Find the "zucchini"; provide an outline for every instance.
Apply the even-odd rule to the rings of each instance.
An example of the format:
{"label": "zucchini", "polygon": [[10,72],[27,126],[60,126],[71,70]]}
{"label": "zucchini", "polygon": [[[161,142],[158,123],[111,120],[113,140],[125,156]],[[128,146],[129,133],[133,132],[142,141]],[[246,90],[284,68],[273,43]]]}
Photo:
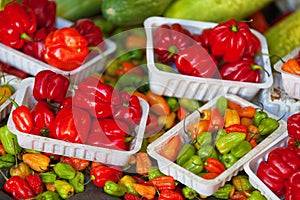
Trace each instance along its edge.
{"label": "zucchini", "polygon": [[172,1],[173,0],[103,0],[102,5],[102,13],[105,18],[109,21],[118,26],[142,25],[143,21],[148,17],[158,15],[162,15],[165,10]]}
{"label": "zucchini", "polygon": [[217,23],[221,22],[226,21],[231,18],[234,18],[238,20],[244,19],[252,14],[257,11],[268,5],[273,0],[195,0],[177,0],[167,8],[164,14],[164,17],[185,19],[202,21],[213,22],[217,22]]}
{"label": "zucchini", "polygon": [[300,46],[300,10],[297,10],[267,30],[264,35],[266,38],[270,56],[271,54],[270,60],[272,65],[273,65],[279,60],[279,56],[281,58],[288,54],[294,49],[299,46]]}

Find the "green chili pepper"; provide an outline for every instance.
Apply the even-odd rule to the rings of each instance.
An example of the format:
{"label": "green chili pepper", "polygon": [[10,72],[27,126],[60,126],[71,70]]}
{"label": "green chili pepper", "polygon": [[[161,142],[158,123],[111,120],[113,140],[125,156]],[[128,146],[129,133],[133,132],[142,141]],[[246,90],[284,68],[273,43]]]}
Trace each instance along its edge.
{"label": "green chili pepper", "polygon": [[260,122],[259,127],[258,125],[259,133],[262,135],[266,135],[270,134],[276,130],[279,126],[279,124],[277,120],[273,118],[268,117],[263,119]]}
{"label": "green chili pepper", "polygon": [[145,81],[144,81],[143,77],[142,77],[138,75],[127,73],[126,73],[122,75],[123,76],[119,78],[115,86],[117,90],[120,90],[124,88],[133,86],[138,87],[144,84]]}
{"label": "green chili pepper", "polygon": [[236,158],[240,158],[244,156],[246,154],[251,150],[252,150],[252,147],[249,141],[244,141],[246,140],[242,141],[237,145],[235,146],[231,149],[231,154],[235,156]]}
{"label": "green chili pepper", "polygon": [[198,195],[197,191],[187,186],[184,186],[182,189],[182,193],[185,198],[188,199],[193,199],[197,197]]}
{"label": "green chili pepper", "polygon": [[[138,194],[133,187],[133,184],[137,182],[136,181],[132,176],[128,175],[124,175],[119,181],[118,183],[125,186],[127,189],[127,193],[130,193],[138,196]],[[149,173],[148,174],[149,176]]]}
{"label": "green chili pepper", "polygon": [[85,178],[83,173],[78,171],[77,173],[76,171],[75,177],[69,180],[69,183],[74,187],[75,191],[75,193],[79,193],[84,192],[85,187],[84,184],[84,178]]}
{"label": "green chili pepper", "polygon": [[221,96],[217,99],[216,106],[219,110],[222,116],[226,115],[225,114],[225,112],[228,107],[228,101],[225,96]]}
{"label": "green chili pepper", "polygon": [[197,155],[194,155],[190,157],[190,158],[182,167],[195,174],[199,173],[203,170],[204,166],[202,159]]}
{"label": "green chili pepper", "polygon": [[21,152],[22,148],[19,145],[17,141],[17,136],[10,131],[9,130],[7,126],[8,125],[3,125],[5,126],[0,127],[0,139],[1,141],[5,151],[9,154],[15,155]]}
{"label": "green chili pepper", "polygon": [[247,175],[237,175],[232,178],[232,183],[236,190],[242,191],[253,190],[254,190],[254,188],[251,184]]}
{"label": "green chili pepper", "polygon": [[147,152],[148,140],[146,137],[144,139],[143,137],[142,144],[140,150],[140,152]]}
{"label": "green chili pepper", "polygon": [[13,155],[9,154],[6,154],[0,157],[0,169],[2,168],[9,167],[13,166],[15,163],[15,157]]}
{"label": "green chili pepper", "polygon": [[142,60],[144,56],[143,50],[141,48],[137,48],[137,49],[130,50],[127,54],[129,54],[130,61],[131,60]]}
{"label": "green chili pepper", "polygon": [[256,126],[258,126],[263,119],[268,118],[268,114],[262,110],[258,110],[260,111],[256,111],[256,113],[254,115],[253,124]]}
{"label": "green chili pepper", "polygon": [[196,149],[200,149],[203,145],[212,144],[213,138],[213,136],[211,132],[204,132],[200,134],[196,137],[194,147],[195,145]]}
{"label": "green chili pepper", "polygon": [[157,166],[153,166],[149,169],[148,174],[148,179],[151,180],[158,177],[162,176],[166,175],[165,174],[161,172]]}
{"label": "green chili pepper", "polygon": [[116,60],[112,60],[110,63],[109,61],[105,70],[105,73],[110,76],[115,77],[117,76],[116,70],[118,67],[118,63],[120,62]]}
{"label": "green chili pepper", "polygon": [[212,145],[208,144],[205,145],[204,145],[197,151],[197,155],[201,158],[203,162],[208,158],[213,157],[211,158],[216,158],[216,159],[218,158],[218,154],[216,150]]}
{"label": "green chili pepper", "polygon": [[69,183],[65,180],[56,180],[54,183],[55,189],[58,193],[61,198],[64,199],[65,199],[69,198],[74,195],[74,187]]}
{"label": "green chili pepper", "polygon": [[231,132],[217,140],[216,143],[216,147],[221,154],[229,153],[228,152],[232,150],[231,149],[242,141],[246,138],[246,134],[245,133],[237,132]]}
{"label": "green chili pepper", "polygon": [[35,200],[61,200],[61,199],[58,193],[51,191],[46,191],[42,193],[35,197]]}
{"label": "green chili pepper", "polygon": [[213,195],[215,197],[221,199],[230,199],[230,194],[235,190],[234,186],[228,183],[226,183],[226,184],[218,189]]}
{"label": "green chili pepper", "polygon": [[168,72],[171,73],[177,73],[171,66],[160,63],[155,63],[155,65],[157,68],[158,69],[162,71]]}
{"label": "green chili pepper", "polygon": [[65,179],[69,179],[67,180],[74,178],[76,173],[76,172],[73,167],[69,164],[67,163],[59,162],[55,165],[54,170],[55,172],[60,178]]}
{"label": "green chili pepper", "polygon": [[227,133],[225,129],[219,129],[217,132],[216,136],[215,137],[215,143],[222,137],[226,135],[227,135]]}
{"label": "green chili pepper", "polygon": [[186,144],[182,146],[179,152],[176,160],[177,164],[181,166],[189,160],[191,156],[195,155],[196,151],[196,149],[194,145],[192,144]]}
{"label": "green chili pepper", "polygon": [[40,177],[41,177],[43,183],[47,183],[52,184],[54,183],[57,177],[57,175],[53,172],[43,172],[45,173],[40,173]]}
{"label": "green chili pepper", "polygon": [[247,199],[248,200],[267,200],[267,198],[261,194],[261,192],[257,190],[254,190]]}
{"label": "green chili pepper", "polygon": [[231,167],[232,165],[238,161],[238,158],[233,155],[230,153],[225,153],[227,154],[222,154],[221,157],[221,161],[227,169]]}
{"label": "green chili pepper", "polygon": [[105,182],[104,188],[104,192],[110,195],[117,196],[124,196],[124,195],[127,191],[127,187],[125,187],[125,186],[114,182],[110,180],[109,180]]}
{"label": "green chili pepper", "polygon": [[179,103],[177,99],[178,98],[172,97],[166,97],[166,100],[171,109],[172,112],[176,112],[177,111],[179,107]]}
{"label": "green chili pepper", "polygon": [[201,107],[201,103],[198,101],[194,99],[181,98],[180,100],[179,98],[179,105],[184,108],[188,110],[190,112],[192,112],[196,110]]}

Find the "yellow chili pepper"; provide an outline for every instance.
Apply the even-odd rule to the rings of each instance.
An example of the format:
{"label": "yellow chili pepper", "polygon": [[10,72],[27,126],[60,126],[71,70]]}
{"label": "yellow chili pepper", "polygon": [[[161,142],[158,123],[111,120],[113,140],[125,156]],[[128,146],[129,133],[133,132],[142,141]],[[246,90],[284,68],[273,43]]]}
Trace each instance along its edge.
{"label": "yellow chili pepper", "polygon": [[8,96],[9,98],[12,94],[11,89],[10,91],[9,87],[5,86],[0,86],[0,96],[1,94],[0,101],[0,105],[2,105],[7,99]]}
{"label": "yellow chili pepper", "polygon": [[225,117],[225,128],[231,125],[236,124],[240,124],[240,117],[237,110],[230,109],[226,109],[224,119]]}
{"label": "yellow chili pepper", "polygon": [[30,168],[38,172],[43,172],[47,170],[50,163],[50,158],[47,156],[43,154],[27,153],[25,154],[23,154],[22,158],[24,163],[25,163],[30,166]]}

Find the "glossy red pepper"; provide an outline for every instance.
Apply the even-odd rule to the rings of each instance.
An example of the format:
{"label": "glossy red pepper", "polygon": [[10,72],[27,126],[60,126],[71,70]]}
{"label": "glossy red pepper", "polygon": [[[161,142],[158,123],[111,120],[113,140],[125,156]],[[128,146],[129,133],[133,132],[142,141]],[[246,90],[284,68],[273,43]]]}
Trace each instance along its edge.
{"label": "glossy red pepper", "polygon": [[20,69],[18,69],[8,64],[1,61],[0,62],[0,71],[5,73],[8,74],[13,75],[22,79],[26,78],[30,75],[29,74]]}
{"label": "glossy red pepper", "polygon": [[50,70],[43,70],[39,72],[38,72],[35,77],[33,91],[33,95],[36,100],[45,100],[60,103],[58,102],[62,102],[65,99],[70,83],[69,79],[61,75]]}
{"label": "glossy red pepper", "polygon": [[64,27],[52,32],[46,37],[45,42],[45,47],[44,60],[50,65],[58,68],[62,70],[69,71],[73,70],[77,68],[83,64],[89,52],[88,45],[88,41],[74,28],[68,27]]}
{"label": "glossy red pepper", "polygon": [[81,18],[83,19],[78,19],[71,27],[75,28],[81,35],[85,37],[88,42],[88,46],[94,46],[94,47],[99,45],[99,48],[103,51],[105,50],[106,46],[106,44],[104,40],[102,31],[99,26],[97,26],[91,19],[85,18]]}
{"label": "glossy red pepper", "polygon": [[225,128],[226,132],[226,133],[235,132],[241,132],[247,134],[248,134],[248,127],[245,125],[238,124],[235,124],[231,125]]}
{"label": "glossy red pepper", "polygon": [[90,161],[82,159],[71,157],[62,156],[61,158],[60,156],[60,162],[66,163],[71,165],[75,171],[82,171],[84,170],[89,166],[90,162]]}
{"label": "glossy red pepper", "polygon": [[293,138],[289,138],[288,141],[287,147],[293,151],[299,156],[300,156],[300,143],[297,139]]}
{"label": "glossy red pepper", "polygon": [[33,120],[32,115],[30,110],[27,106],[23,105],[19,106],[15,106],[17,107],[12,111],[12,119],[17,129],[18,130],[22,132],[29,133],[30,133],[33,128]]}
{"label": "glossy red pepper", "polygon": [[21,50],[26,54],[35,58],[41,61],[44,61],[44,57],[43,57],[45,49],[45,39],[49,33],[50,33],[56,30],[56,28],[54,27],[47,28],[43,27],[44,28],[41,28],[34,33],[32,37],[33,40],[31,41],[27,41],[23,46]]}
{"label": "glossy red pepper", "polygon": [[[291,149],[288,147],[279,147],[274,149],[269,153],[268,157],[273,156],[273,154],[281,158],[288,166],[292,168],[293,171],[298,171],[300,168],[300,158],[295,151]],[[272,158],[268,158],[268,160],[270,159]]]}
{"label": "glossy red pepper", "polygon": [[210,45],[213,56],[221,56],[225,62],[234,62],[238,61],[243,57],[248,55],[252,55],[261,47],[255,42],[253,42],[253,34],[250,29],[247,23],[243,22],[238,22],[233,19],[231,19],[225,22],[220,23],[216,26],[210,31]]}
{"label": "glossy red pepper", "polygon": [[31,111],[33,120],[33,124],[37,131],[36,133],[37,135],[48,136],[49,134],[55,119],[55,115],[51,108],[50,104],[45,101],[41,100],[37,102],[37,103]]}
{"label": "glossy red pepper", "polygon": [[288,116],[287,123],[287,129],[289,137],[294,138],[297,140],[300,140],[300,112],[294,114],[289,117]]}
{"label": "glossy red pepper", "polygon": [[222,162],[215,158],[211,158],[213,157],[206,159],[204,166],[207,171],[213,173],[221,174],[222,173],[226,170],[226,168]]}
{"label": "glossy red pepper", "polygon": [[158,200],[184,200],[184,198],[182,194],[174,190],[162,190],[159,195]]}
{"label": "glossy red pepper", "polygon": [[15,1],[13,1],[5,5],[4,10],[0,11],[0,40],[3,44],[11,47],[17,49],[21,49],[24,44],[25,40],[31,40],[29,34],[36,32],[37,25],[36,21],[36,17],[32,9],[26,7]]}
{"label": "glossy red pepper", "polygon": [[148,183],[155,186],[159,191],[166,190],[171,190],[175,189],[176,185],[176,180],[171,176],[160,176],[158,177],[157,177],[153,179],[151,179]]}
{"label": "glossy red pepper", "polygon": [[291,175],[287,181],[286,186],[285,200],[292,200],[299,199],[300,197],[300,171],[298,171]]}
{"label": "glossy red pepper", "polygon": [[225,124],[223,116],[221,114],[220,110],[217,108],[213,108],[211,113],[211,117],[209,127],[209,131],[215,131],[223,128],[224,126],[224,122]]}
{"label": "glossy red pepper", "polygon": [[57,112],[52,128],[50,137],[51,136],[59,140],[63,140],[75,143],[84,143],[87,139],[90,128],[91,123],[91,119],[89,113],[82,109],[74,106],[72,107],[67,107],[63,108]]}
{"label": "glossy red pepper", "polygon": [[123,173],[121,168],[116,166],[111,166],[101,165],[99,166],[93,167],[90,171],[90,175],[92,179],[93,184],[99,187],[104,187],[106,181],[110,180],[117,183],[121,176],[122,178]]}
{"label": "glossy red pepper", "polygon": [[56,19],[56,2],[51,0],[22,0],[22,3],[30,8],[34,11],[36,17],[37,25],[39,28],[43,27],[47,28],[52,27],[55,25]]}
{"label": "glossy red pepper", "polygon": [[5,191],[10,194],[12,194],[13,198],[18,200],[25,199],[32,199],[36,196],[35,195],[28,183],[27,183],[25,179],[24,179],[19,176],[12,176],[5,182],[4,187]]}
{"label": "glossy red pepper", "polygon": [[217,63],[215,59],[208,52],[205,48],[199,45],[194,45],[189,47],[188,47],[178,52],[175,57],[175,65],[180,73],[183,74],[193,76],[208,78],[213,78],[217,70]]}
{"label": "glossy red pepper", "polygon": [[157,56],[159,61],[166,64],[169,64],[174,61],[174,56],[180,51],[185,49],[190,46],[194,44],[194,40],[191,37],[191,35],[189,31],[181,26],[181,25],[176,23],[169,25],[165,24],[160,26],[155,30],[154,45],[154,51]]}
{"label": "glossy red pepper", "polygon": [[44,188],[43,187],[43,183],[41,178],[39,174],[40,173],[33,173],[35,174],[30,174],[26,175],[25,179],[28,184],[34,193],[36,195],[37,195],[43,192]]}

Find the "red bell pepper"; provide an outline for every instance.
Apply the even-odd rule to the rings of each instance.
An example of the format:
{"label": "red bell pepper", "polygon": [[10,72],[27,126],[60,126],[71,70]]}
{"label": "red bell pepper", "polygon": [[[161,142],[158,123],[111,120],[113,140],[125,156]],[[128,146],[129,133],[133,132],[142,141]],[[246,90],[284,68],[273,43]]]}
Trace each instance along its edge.
{"label": "red bell pepper", "polygon": [[90,171],[90,176],[92,180],[93,184],[99,187],[104,187],[106,181],[110,180],[117,183],[121,176],[122,178],[123,173],[121,168],[116,166],[112,166],[98,165],[100,166],[93,167]]}
{"label": "red bell pepper", "polygon": [[52,128],[50,137],[51,136],[59,140],[63,140],[75,143],[83,143],[87,140],[89,129],[90,131],[91,119],[89,113],[82,109],[74,106],[72,107],[67,107],[63,108],[57,112]]}
{"label": "red bell pepper", "polygon": [[99,26],[97,26],[91,19],[85,18],[81,18],[83,19],[78,19],[71,27],[75,28],[81,35],[85,37],[88,42],[88,46],[94,46],[94,47],[99,45],[99,47],[103,52],[106,48],[106,44],[104,40],[102,31]]}
{"label": "red bell pepper", "polygon": [[300,140],[300,112],[294,114],[289,117],[288,116],[287,123],[287,129],[289,137],[294,138],[297,140]]}
{"label": "red bell pepper", "polygon": [[210,40],[210,34],[211,28],[207,28],[209,29],[204,29],[201,34],[200,37],[200,41],[202,46],[208,49],[210,49],[210,42],[209,44]]}
{"label": "red bell pepper", "polygon": [[70,83],[70,81],[65,77],[50,70],[45,70],[38,72],[35,77],[33,91],[33,95],[36,100],[45,100],[59,103],[63,101],[65,99]]}
{"label": "red bell pepper", "polygon": [[238,22],[233,19],[231,19],[225,22],[220,23],[216,26],[210,31],[210,45],[213,56],[221,56],[225,62],[234,62],[238,61],[243,57],[249,54],[253,54],[252,52],[257,50],[257,43],[253,42],[253,34],[250,30],[249,26],[244,22]]}
{"label": "red bell pepper", "polygon": [[226,133],[235,132],[241,132],[247,134],[248,134],[248,127],[245,125],[238,124],[235,124],[231,125],[225,128],[226,132]]}
{"label": "red bell pepper", "polygon": [[22,3],[22,4],[27,6],[33,10],[35,14],[38,28],[44,27],[47,28],[52,27],[55,25],[56,19],[56,2],[51,0],[23,0]]}
{"label": "red bell pepper", "polygon": [[194,40],[191,37],[191,35],[189,31],[181,26],[180,24],[174,23],[176,24],[169,25],[165,24],[160,26],[155,30],[154,45],[154,51],[157,56],[159,61],[166,64],[169,64],[174,61],[174,56],[180,51],[185,49],[190,46],[194,44]]}
{"label": "red bell pepper", "polygon": [[[293,171],[298,171],[300,168],[300,158],[295,151],[291,149],[288,147],[283,147],[279,148],[279,147],[274,149],[269,153],[269,157],[272,157],[273,155],[274,154],[282,159],[288,166],[292,168]],[[270,159],[272,158],[268,158],[268,160]]]}
{"label": "red bell pepper", "polygon": [[159,195],[158,200],[184,200],[184,198],[182,194],[174,190],[162,190]]}
{"label": "red bell pepper", "polygon": [[211,116],[209,126],[209,131],[215,131],[223,128],[224,126],[225,121],[224,120],[223,116],[221,114],[220,110],[217,108],[213,108],[211,114]]}
{"label": "red bell pepper", "polygon": [[54,27],[48,28],[42,27],[44,28],[41,28],[34,33],[32,37],[33,40],[31,41],[26,42],[23,46],[21,50],[26,54],[35,58],[41,61],[44,61],[44,56],[43,58],[45,47],[45,39],[49,33],[50,33],[56,30],[56,28]]}
{"label": "red bell pepper", "polygon": [[12,119],[17,129],[18,130],[25,133],[31,133],[31,131],[33,128],[33,120],[32,115],[30,109],[26,106],[22,105],[20,106],[16,106],[16,107],[12,112]]}
{"label": "red bell pepper", "polygon": [[49,134],[55,119],[55,115],[51,108],[50,104],[45,101],[41,100],[37,102],[37,103],[34,107],[31,112],[32,112],[33,124],[37,131],[35,134],[44,136],[48,136]]}
{"label": "red bell pepper", "polygon": [[299,199],[300,197],[300,171],[298,171],[296,172],[290,176],[288,180],[287,179],[286,187],[285,200],[292,200]]}
{"label": "red bell pepper", "polygon": [[4,189],[7,193],[12,194],[13,198],[18,200],[25,199],[32,199],[36,196],[35,195],[30,186],[27,182],[25,182],[27,181],[19,176],[13,176],[6,180],[6,181],[4,185]]}
{"label": "red bell pepper", "polygon": [[44,60],[50,65],[65,71],[70,71],[75,69],[82,65],[86,58],[89,52],[88,45],[88,41],[74,28],[68,27],[64,27],[52,32],[46,37],[45,41],[45,45]]}
{"label": "red bell pepper", "polygon": [[175,65],[180,73],[183,74],[193,76],[208,78],[213,78],[217,70],[217,63],[215,59],[208,52],[205,48],[199,45],[194,45],[186,48],[178,52],[175,56]]}
{"label": "red bell pepper", "polygon": [[226,168],[222,162],[215,158],[211,158],[213,157],[206,159],[204,166],[207,171],[213,173],[221,174],[222,173],[226,170]]}
{"label": "red bell pepper", "polygon": [[40,173],[33,173],[35,174],[30,174],[26,175],[25,179],[28,184],[34,193],[36,195],[37,195],[43,192],[44,188],[43,187],[43,183],[41,178],[39,174]]}
{"label": "red bell pepper", "polygon": [[159,191],[166,190],[171,190],[175,189],[176,185],[176,180],[171,176],[167,176],[167,175],[165,176],[160,176],[150,180],[148,183],[156,187]]}
{"label": "red bell pepper", "polygon": [[60,156],[60,162],[70,164],[76,172],[77,171],[82,171],[84,170],[89,166],[90,162],[90,161],[82,159],[71,157],[62,156],[61,158]]}
{"label": "red bell pepper", "polygon": [[3,44],[11,47],[17,49],[21,49],[24,44],[25,40],[31,40],[29,34],[36,32],[37,25],[36,21],[36,17],[32,9],[24,7],[23,5],[15,1],[13,1],[5,5],[4,10],[0,11],[0,40]]}

